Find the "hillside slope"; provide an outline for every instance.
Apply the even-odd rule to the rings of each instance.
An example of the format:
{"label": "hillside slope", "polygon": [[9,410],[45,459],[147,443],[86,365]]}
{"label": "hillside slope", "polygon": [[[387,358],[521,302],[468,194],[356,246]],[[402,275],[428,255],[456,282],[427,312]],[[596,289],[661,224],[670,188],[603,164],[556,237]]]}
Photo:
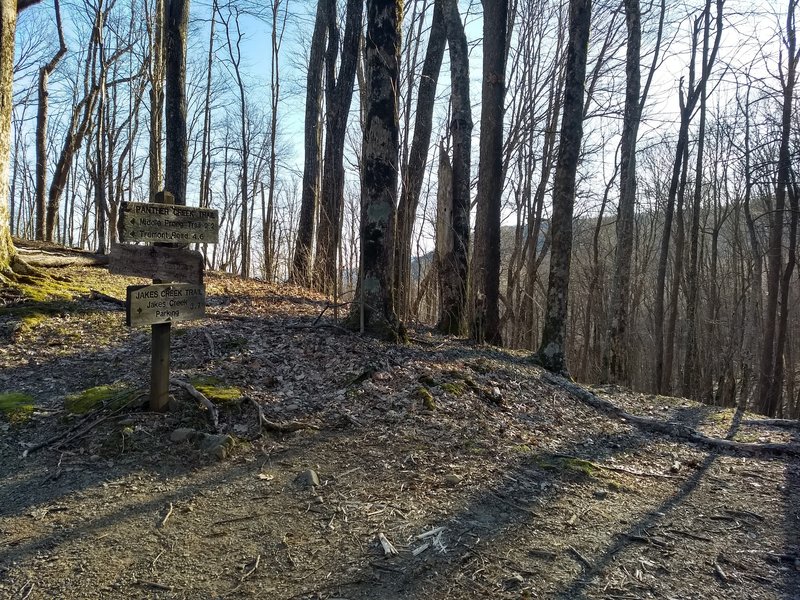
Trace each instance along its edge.
{"label": "hillside slope", "polygon": [[[95,267],[56,269],[83,295],[4,308],[0,313],[0,393],[19,392],[33,397],[34,409],[0,419],[0,598],[221,598],[320,599],[615,598],[800,599],[800,461],[788,456],[715,450],[646,431],[598,412],[546,380],[524,356],[414,330],[409,346],[388,345],[338,329],[323,299],[299,290],[210,274],[207,318],[173,328],[173,377],[204,391],[219,406],[219,433],[234,438],[212,438],[208,412],[180,386],[173,387],[173,411],[157,415],[138,408],[149,374],[149,332],[125,328],[122,308],[104,296],[122,297],[125,284],[137,283]],[[798,431],[761,426],[732,413],[680,399],[638,395],[607,389],[594,391],[631,413],[688,425],[715,437],[760,443],[792,443]],[[106,401],[103,409],[71,416],[64,402],[76,411],[92,393]]]}

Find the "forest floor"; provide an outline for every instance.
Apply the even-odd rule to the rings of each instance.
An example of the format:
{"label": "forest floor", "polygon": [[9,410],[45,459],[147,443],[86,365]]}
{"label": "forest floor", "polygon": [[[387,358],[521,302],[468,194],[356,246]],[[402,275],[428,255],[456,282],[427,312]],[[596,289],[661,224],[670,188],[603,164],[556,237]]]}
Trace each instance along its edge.
{"label": "forest floor", "polygon": [[[637,428],[596,411],[545,380],[523,353],[502,351],[412,328],[409,345],[389,345],[338,329],[324,299],[298,289],[209,274],[207,318],[174,326],[172,377],[236,387],[220,407],[220,431],[236,439],[221,459],[203,452],[196,441],[172,441],[182,426],[211,433],[207,411],[178,386],[171,411],[160,415],[129,407],[71,417],[64,398],[93,386],[116,383],[144,389],[149,379],[149,330],[125,328],[123,308],[89,292],[69,298],[23,302],[1,293],[7,306],[0,311],[0,392],[25,392],[36,404],[29,418],[0,423],[0,599],[166,598],[366,599],[530,599],[535,598],[800,599],[800,461],[795,457],[717,451]],[[790,442],[798,434],[735,419],[732,411],[684,400],[602,388],[593,391],[631,413],[683,423],[711,435],[748,442]],[[110,275],[100,267],[53,269],[75,285],[123,299],[125,286],[142,281]],[[271,423],[305,423],[315,427],[282,434],[260,426],[256,403]],[[32,446],[68,432],[68,436],[35,451]]]}

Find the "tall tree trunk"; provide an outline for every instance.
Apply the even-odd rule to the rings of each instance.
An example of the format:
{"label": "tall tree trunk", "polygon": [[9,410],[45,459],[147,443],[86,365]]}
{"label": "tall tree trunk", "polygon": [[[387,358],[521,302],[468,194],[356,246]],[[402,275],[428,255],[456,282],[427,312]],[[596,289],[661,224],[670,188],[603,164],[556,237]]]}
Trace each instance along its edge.
{"label": "tall tree trunk", "polygon": [[473,300],[472,337],[477,341],[498,345],[502,344],[499,313],[500,246],[500,229],[503,177],[502,151],[503,141],[503,123],[505,88],[505,66],[507,39],[508,0],[483,0],[483,54],[481,122],[477,203],[477,213],[472,274]]}
{"label": "tall tree trunk", "polygon": [[628,361],[625,340],[628,324],[634,230],[634,222],[636,191],[636,144],[641,117],[640,90],[641,14],[639,0],[625,0],[625,7],[628,37],[626,55],[626,94],[620,150],[620,191],[616,229],[617,241],[610,307],[611,319],[603,360],[603,380],[607,382],[624,382],[628,380]]}
{"label": "tall tree trunk", "polygon": [[163,187],[162,158],[162,142],[164,103],[165,51],[165,31],[166,9],[167,0],[155,0],[153,19],[153,24],[150,30],[151,39],[150,56],[150,126],[149,149],[149,200],[153,201],[157,192],[161,191]]}
{"label": "tall tree trunk", "polygon": [[[326,107],[326,133],[321,192],[320,217],[317,239],[317,253],[315,263],[315,287],[320,291],[327,294],[333,293],[336,280],[336,256],[340,244],[344,201],[344,171],[343,158],[347,125],[354,86],[363,15],[363,0],[348,0],[346,11],[346,21],[338,77],[334,76],[334,65],[329,65],[329,100]],[[327,59],[335,64],[338,42]],[[329,36],[331,40],[339,38],[331,31]],[[331,18],[335,20],[335,12]]]}
{"label": "tall tree trunk", "polygon": [[206,85],[203,112],[203,127],[201,147],[200,186],[200,207],[209,208],[211,203],[210,192],[211,162],[211,100],[212,70],[214,55],[214,38],[217,8],[217,1],[213,0],[209,39],[209,45],[206,68]]}
{"label": "tall tree trunk", "polygon": [[59,47],[57,51],[48,63],[40,68],[38,83],[38,104],[36,130],[36,229],[35,236],[37,240],[44,240],[46,236],[46,195],[47,131],[48,93],[48,82],[50,76],[67,51],[62,28],[59,1],[55,0],[54,4],[57,30],[59,38]]}
{"label": "tall tree trunk", "polygon": [[383,338],[396,339],[404,337],[404,332],[396,317],[393,304],[392,281],[392,248],[397,190],[399,141],[398,106],[401,5],[400,0],[367,0],[367,34],[365,38],[366,113],[362,150],[361,237],[361,275],[350,315],[350,326],[357,324],[366,331]]}
{"label": "tall tree trunk", "polygon": [[[789,0],[784,35],[787,57],[787,65],[781,80],[783,99],[781,130],[774,209],[770,221],[770,230],[767,251],[767,297],[759,381],[759,408],[765,415],[774,416],[778,410],[781,389],[783,385],[783,343],[780,336],[785,337],[785,323],[783,314],[778,323],[778,298],[780,291],[783,235],[787,186],[789,185],[791,164],[790,147],[792,112],[798,55],[796,44],[795,13],[797,0]],[[792,221],[794,228],[796,221],[796,213]],[[795,240],[790,240],[790,245],[794,248]]]}
{"label": "tall tree trunk", "polygon": [[322,98],[322,80],[327,29],[334,0],[318,0],[317,10],[310,51],[306,87],[304,149],[305,153],[300,214],[292,267],[289,280],[298,285],[311,286],[312,248],[319,191],[319,170],[321,154],[321,136],[320,117]]}
{"label": "tall tree trunk", "polygon": [[444,0],[445,18],[450,57],[452,98],[452,116],[450,126],[453,143],[452,186],[449,222],[444,225],[451,230],[452,242],[444,256],[440,276],[440,317],[436,328],[443,332],[456,335],[465,334],[467,298],[470,215],[471,140],[472,122],[469,89],[469,62],[467,41],[456,0]]}
{"label": "tall tree trunk", "polygon": [[413,138],[407,163],[403,172],[398,210],[394,260],[394,274],[397,312],[401,318],[407,318],[410,299],[411,241],[430,145],[435,94],[447,39],[447,29],[445,23],[445,4],[450,0],[435,0],[428,44],[420,78]]}
{"label": "tall tree trunk", "polygon": [[567,374],[565,341],[568,310],[568,298],[572,245],[572,222],[575,194],[575,183],[582,139],[584,88],[591,14],[591,0],[570,0],[569,40],[567,50],[562,123],[553,193],[553,214],[551,222],[551,248],[547,300],[541,345],[535,356],[536,361],[549,371]]}
{"label": "tall tree trunk", "polygon": [[165,189],[173,194],[176,205],[186,205],[186,191],[188,172],[188,149],[186,115],[186,67],[187,33],[189,10],[189,0],[166,0],[165,63],[166,86],[165,105],[166,129]]}

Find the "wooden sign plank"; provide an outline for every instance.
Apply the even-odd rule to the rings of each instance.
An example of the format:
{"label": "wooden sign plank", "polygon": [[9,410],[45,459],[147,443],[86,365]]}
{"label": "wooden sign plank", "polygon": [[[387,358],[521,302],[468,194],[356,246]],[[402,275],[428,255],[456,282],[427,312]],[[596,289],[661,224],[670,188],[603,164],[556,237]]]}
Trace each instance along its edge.
{"label": "wooden sign plank", "polygon": [[167,204],[122,202],[121,206],[120,229],[121,241],[128,242],[182,243],[218,243],[219,221],[217,210]]}
{"label": "wooden sign plank", "polygon": [[205,286],[181,283],[157,284],[142,286],[127,286],[126,311],[126,325],[131,326],[140,326],[200,319],[205,315]]}
{"label": "wooden sign plank", "polygon": [[109,271],[115,274],[144,277],[167,282],[172,281],[203,285],[204,256],[199,252],[189,250],[154,246],[140,246],[128,244],[114,244],[109,257]]}

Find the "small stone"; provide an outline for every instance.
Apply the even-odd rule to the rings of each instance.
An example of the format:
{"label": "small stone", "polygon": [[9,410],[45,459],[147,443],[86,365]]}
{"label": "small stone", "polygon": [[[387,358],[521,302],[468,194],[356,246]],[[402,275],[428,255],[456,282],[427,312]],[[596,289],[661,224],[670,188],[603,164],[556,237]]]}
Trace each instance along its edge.
{"label": "small stone", "polygon": [[506,589],[514,589],[524,584],[524,578],[519,574],[514,574],[509,578],[505,580],[504,585]]}
{"label": "small stone", "polygon": [[444,480],[448,485],[455,486],[459,484],[463,478],[455,473],[452,473],[445,475]]}
{"label": "small stone", "polygon": [[308,469],[298,474],[294,481],[299,485],[303,487],[320,486],[320,481],[318,475],[314,469]]}
{"label": "small stone", "polygon": [[315,495],[313,498],[314,502],[318,504],[323,504],[324,502],[324,498],[320,495]]}
{"label": "small stone", "polygon": [[601,500],[605,499],[608,495],[608,490],[598,489],[593,492],[594,497],[600,500]]}
{"label": "small stone", "polygon": [[670,468],[670,472],[676,473],[680,471],[682,464],[678,461],[674,461]]}
{"label": "small stone", "polygon": [[176,442],[181,442],[193,439],[198,433],[197,431],[191,428],[182,427],[174,430],[170,436],[171,441]]}

